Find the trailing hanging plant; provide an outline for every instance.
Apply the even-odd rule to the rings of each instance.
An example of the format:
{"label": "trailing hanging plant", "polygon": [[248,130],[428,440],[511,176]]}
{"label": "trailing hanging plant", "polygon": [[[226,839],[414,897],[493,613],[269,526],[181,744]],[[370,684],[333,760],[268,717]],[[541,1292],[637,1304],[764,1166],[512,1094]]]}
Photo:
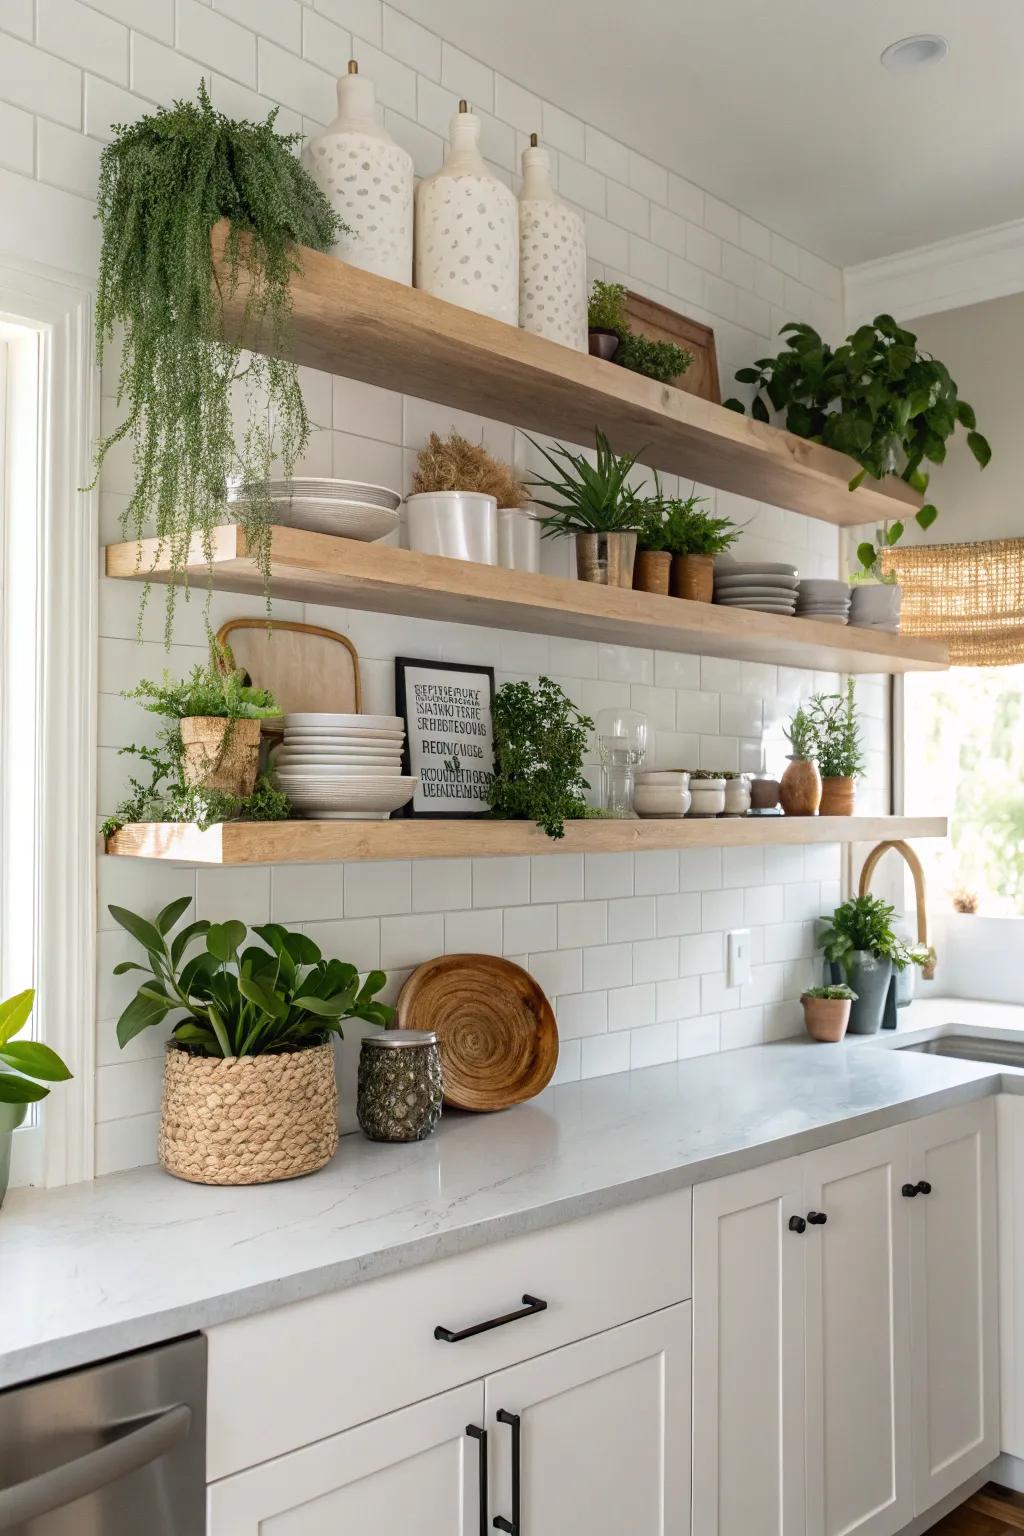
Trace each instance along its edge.
{"label": "trailing hanging plant", "polygon": [[[175,597],[194,541],[212,565],[213,530],[224,509],[229,474],[258,485],[266,482],[275,454],[287,478],[307,445],[309,425],[295,365],[280,359],[290,311],[289,278],[298,269],[297,244],[329,251],[343,226],[293,152],[301,136],[275,132],[275,109],[263,123],[230,120],[213,109],[201,80],[197,103],[182,102],[114,129],[114,140],[102,151],[97,210],[103,229],[96,304],[97,356],[101,365],[117,325],[125,329],[117,395],[125,420],[97,446],[97,472],[111,446],[129,436],[134,442],[135,488],[121,518],[125,538],[140,538],[151,526],[170,564],[165,637],[170,644]],[[244,274],[248,288],[242,333],[251,337],[261,330],[274,357],[255,352],[243,360],[241,345],[223,340],[223,303]],[[238,504],[249,553],[269,585],[270,505],[265,497]],[[230,221],[225,268],[215,282],[210,242],[211,227],[224,217]],[[248,417],[238,435],[231,415],[236,381],[242,384]]]}
{"label": "trailing hanging plant", "polygon": [[553,680],[540,676],[536,688],[524,681],[506,683],[496,691],[492,705],[496,769],[488,785],[487,799],[495,815],[512,819],[528,819],[538,822],[553,840],[564,837],[564,820],[585,818],[589,812],[583,794],[590,787],[583,775],[583,757],[594,721],[580,711]]}
{"label": "trailing hanging plant", "polygon": [[[991,447],[977,428],[973,407],[959,399],[957,385],[942,362],[918,350],[916,335],[901,327],[885,313],[854,332],[835,350],[807,323],[789,322],[779,333],[788,337],[785,349],[775,358],[763,358],[736,373],[737,380],[756,387],[750,414],[767,423],[771,408],[785,415],[785,428],[801,437],[826,444],[854,458],[863,467],[849,482],[854,491],[869,474],[880,480],[893,472],[923,494],[930,480],[923,464],[944,462],[947,442],[959,425],[967,431],[967,444],[982,469],[991,461]],[[877,559],[877,547],[866,541],[857,549],[862,565],[869,570]],[[927,530],[939,514],[930,502],[915,514],[918,525]],[[905,529],[898,520],[882,534],[885,545],[896,545]],[[723,404],[743,413],[743,402],[732,397]]]}

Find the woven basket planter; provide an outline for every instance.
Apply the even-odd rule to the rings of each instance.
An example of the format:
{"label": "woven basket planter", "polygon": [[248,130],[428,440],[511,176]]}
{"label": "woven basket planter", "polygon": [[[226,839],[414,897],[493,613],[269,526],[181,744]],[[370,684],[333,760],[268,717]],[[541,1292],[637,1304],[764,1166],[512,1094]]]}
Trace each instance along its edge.
{"label": "woven basket planter", "polygon": [[261,724],[260,720],[240,719],[229,720],[220,717],[198,716],[181,719],[180,728],[183,750],[183,773],[188,786],[244,797],[252,795],[258,770]]}
{"label": "woven basket planter", "polygon": [[195,1056],[172,1044],[166,1051],[158,1147],[160,1162],[169,1173],[192,1182],[219,1185],[254,1184],[294,1178],[316,1171],[329,1161],[337,1149],[337,1096],[332,1045],[328,1043],[296,1051],[224,1059]]}

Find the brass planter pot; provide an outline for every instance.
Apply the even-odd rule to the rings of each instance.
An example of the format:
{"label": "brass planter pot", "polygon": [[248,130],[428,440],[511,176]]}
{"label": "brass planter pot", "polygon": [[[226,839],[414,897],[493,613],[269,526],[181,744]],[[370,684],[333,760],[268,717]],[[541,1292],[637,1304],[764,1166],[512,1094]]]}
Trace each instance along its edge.
{"label": "brass planter pot", "polygon": [[813,816],[818,813],[822,792],[822,783],[817,764],[812,760],[791,758],[780,780],[780,800],[784,813],[788,816]]}
{"label": "brass planter pot", "polygon": [[808,1034],[812,1039],[824,1043],[838,1043],[845,1036],[849,1022],[852,1004],[850,999],[842,1000],[802,996],[801,1001],[803,1006],[805,1026]]}
{"label": "brass planter pot", "polygon": [[635,590],[667,596],[669,592],[672,557],[670,553],[663,551],[638,550],[636,555],[633,580],[633,585]]}
{"label": "brass planter pot", "polygon": [[852,777],[825,777],[822,781],[822,790],[819,813],[822,816],[853,816],[855,809],[856,780]]}
{"label": "brass planter pot", "polygon": [[217,791],[241,797],[252,795],[258,771],[261,720],[201,716],[181,719],[180,728],[183,750],[183,771],[186,783],[191,787]]}
{"label": "brass planter pot", "polygon": [[575,537],[578,580],[592,583],[632,589],[637,537],[636,531],[617,531],[608,533],[590,532],[578,532]]}
{"label": "brass planter pot", "polygon": [[712,556],[686,555],[677,555],[672,558],[671,577],[671,592],[673,596],[694,601],[710,603],[713,599],[714,581],[714,561]]}

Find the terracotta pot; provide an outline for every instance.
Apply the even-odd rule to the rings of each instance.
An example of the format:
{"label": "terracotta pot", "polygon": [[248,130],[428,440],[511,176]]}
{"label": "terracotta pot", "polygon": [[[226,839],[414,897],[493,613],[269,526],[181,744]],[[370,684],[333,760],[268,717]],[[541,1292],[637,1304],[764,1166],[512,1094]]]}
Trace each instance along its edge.
{"label": "terracotta pot", "polygon": [[597,328],[590,328],[588,334],[588,349],[591,355],[596,356],[607,361],[613,361],[620,347],[621,339],[618,333],[612,330]]}
{"label": "terracotta pot", "polygon": [[851,777],[825,777],[822,781],[822,790],[819,814],[823,816],[853,816],[855,808],[855,779]]}
{"label": "terracotta pot", "polygon": [[779,805],[780,783],[772,778],[760,777],[752,779],[751,786],[751,801],[752,809],[759,810],[775,809]]}
{"label": "terracotta pot", "polygon": [[817,815],[822,793],[822,783],[817,765],[813,760],[791,758],[780,782],[780,799],[784,813],[789,816],[812,816]]}
{"label": "terracotta pot", "polygon": [[673,596],[695,601],[711,603],[713,597],[714,581],[714,562],[712,556],[677,555],[672,558],[671,579],[671,591]]}
{"label": "terracotta pot", "polygon": [[184,755],[183,772],[186,783],[191,787],[217,791],[242,797],[253,794],[258,768],[261,721],[247,719],[229,720],[219,717],[191,717],[180,720],[180,729]]}
{"label": "terracotta pot", "polygon": [[592,583],[627,588],[632,588],[637,535],[635,531],[620,531],[608,533],[582,532],[576,534],[577,579]]}
{"label": "terracotta pot", "polygon": [[801,997],[807,1034],[814,1040],[827,1043],[835,1043],[843,1039],[847,1030],[851,1009],[851,1000],[835,1000],[805,996]]}
{"label": "terracotta pot", "polygon": [[669,590],[672,556],[668,552],[662,551],[638,550],[635,559],[633,582],[634,589],[660,595],[668,595]]}

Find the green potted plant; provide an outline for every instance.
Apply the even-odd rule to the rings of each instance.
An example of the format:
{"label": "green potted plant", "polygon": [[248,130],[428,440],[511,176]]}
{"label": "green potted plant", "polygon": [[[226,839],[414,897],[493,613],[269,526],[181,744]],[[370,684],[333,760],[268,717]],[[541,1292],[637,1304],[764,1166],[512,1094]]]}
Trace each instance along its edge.
{"label": "green potted plant", "polygon": [[[891,315],[883,314],[857,328],[838,349],[827,344],[812,326],[792,321],[779,330],[787,339],[783,352],[737,371],[737,381],[755,386],[751,414],[760,421],[769,422],[771,409],[784,415],[784,427],[798,436],[827,445],[852,457],[862,467],[849,483],[855,490],[869,474],[879,480],[894,472],[922,494],[927,491],[929,478],[922,465],[944,462],[948,441],[959,425],[967,431],[967,445],[982,469],[991,461],[991,446],[977,429],[973,407],[959,398],[958,389],[947,368],[937,359],[919,351],[915,334],[897,325]],[[867,541],[857,551],[865,570],[875,566],[879,548]],[[923,529],[929,528],[939,514],[930,502],[917,511],[916,520]],[[884,532],[883,544],[890,547],[901,539],[905,527],[897,520]],[[733,397],[723,404],[742,413],[745,405]]]}
{"label": "green potted plant", "polygon": [[849,1022],[852,1004],[858,1001],[858,994],[845,984],[810,987],[801,996],[805,1025],[808,1035],[817,1042],[836,1043],[845,1036]]}
{"label": "green potted plant", "polygon": [[555,472],[555,478],[540,476],[529,483],[551,492],[558,500],[534,499],[551,514],[541,520],[544,537],[575,537],[578,579],[596,584],[632,587],[638,528],[643,520],[643,503],[627,482],[639,455],[635,454],[615,455],[604,433],[596,430],[596,464],[591,464],[585,455],[557,445],[550,451],[529,439]]}
{"label": "green potted plant", "polygon": [[801,706],[795,713],[788,728],[783,729],[792,749],[779,785],[779,797],[784,814],[792,816],[815,816],[818,812],[822,791],[822,782],[816,759],[816,740],[813,723],[807,711]]}
{"label": "green potted plant", "polygon": [[592,354],[663,383],[670,383],[686,372],[693,362],[693,354],[671,342],[653,339],[630,328],[626,310],[628,292],[623,284],[605,282],[598,279],[593,282],[588,305],[589,349]]}
{"label": "green potted plant", "polygon": [[594,721],[580,711],[554,681],[541,675],[535,688],[525,681],[507,682],[496,691],[492,705],[494,732],[495,769],[487,789],[488,802],[497,817],[535,820],[553,840],[563,838],[565,820],[585,818],[590,813],[583,793],[590,787],[583,774],[583,758]]}
{"label": "green potted plant", "polygon": [[874,1034],[880,1028],[895,964],[906,965],[906,947],[892,928],[893,907],[876,897],[866,895],[853,898],[837,907],[818,941],[831,967],[831,979],[836,985],[844,981],[856,991],[858,1000],[851,1005],[849,1033]]}
{"label": "green potted plant", "polygon": [[666,521],[666,508],[660,485],[657,481],[655,495],[641,502],[633,580],[633,589],[665,596],[669,594],[670,577],[673,556],[668,546],[668,531]]}
{"label": "green potted plant", "polygon": [[624,285],[596,279],[591,288],[588,303],[589,352],[607,361],[614,361],[620,345],[622,336],[628,328],[625,312],[627,291]]}
{"label": "green potted plant", "polygon": [[387,980],[382,971],[372,971],[361,983],[356,967],[336,959],[327,960],[310,937],[272,922],[251,930],[261,942],[246,945],[247,925],[238,921],[190,923],[170,939],[192,899],[183,896],[166,906],[153,921],[111,904],[110,915],[141,945],[147,963],[121,962],[113,974],[140,971],[147,977],[116,1023],[121,1049],[140,1033],[178,1015],[166,1047],[158,1152],[163,1167],[180,1178],[206,1184],[253,1184],[300,1176],[323,1167],[337,1147],[337,1103],[332,1036],[343,1036],[342,1020],[355,1017],[386,1028],[394,1010],[373,1000]]}
{"label": "green potted plant", "polygon": [[708,499],[692,493],[688,498],[669,498],[664,503],[666,547],[672,555],[671,590],[673,596],[701,602],[712,602],[714,587],[714,558],[731,548],[739,537],[741,531],[729,519],[714,517],[702,509]]}
{"label": "green potted plant", "polygon": [[[214,525],[223,518],[228,477],[236,473],[245,484],[266,485],[275,455],[280,461],[279,475],[289,479],[308,441],[309,424],[295,365],[282,359],[290,312],[289,279],[299,266],[298,245],[328,251],[345,228],[294,152],[302,136],[275,132],[276,108],[262,124],[231,120],[211,107],[204,82],[200,80],[197,103],[181,102],[115,128],[102,154],[97,198],[102,237],[95,315],[98,360],[101,364],[117,328],[124,328],[118,391],[125,418],[97,447],[97,470],[111,447],[126,437],[134,442],[136,481],[121,518],[125,539],[155,532],[170,560],[165,638],[171,638],[174,599],[191,549],[211,551]],[[270,498],[256,498],[238,505],[248,552],[270,587]],[[243,355],[239,341],[225,339],[223,305],[245,276],[245,314],[238,335],[266,334],[268,351]],[[210,231],[227,218],[226,268],[215,278]],[[246,402],[246,418],[238,432],[232,417],[239,392]]]}
{"label": "green potted plant", "polygon": [[844,694],[816,695],[811,699],[807,712],[810,721],[814,744],[813,751],[821,777],[822,789],[819,810],[820,815],[848,816],[854,814],[856,778],[864,771],[865,762],[855,701],[855,683],[850,677]]}
{"label": "green potted plant", "polygon": [[50,1047],[36,1041],[17,1041],[13,1038],[23,1028],[31,1013],[35,996],[34,989],[28,989],[0,1002],[0,1206],[2,1206],[9,1182],[13,1134],[25,1119],[29,1105],[46,1097],[50,1091],[44,1083],[69,1080],[72,1075],[64,1062]]}

